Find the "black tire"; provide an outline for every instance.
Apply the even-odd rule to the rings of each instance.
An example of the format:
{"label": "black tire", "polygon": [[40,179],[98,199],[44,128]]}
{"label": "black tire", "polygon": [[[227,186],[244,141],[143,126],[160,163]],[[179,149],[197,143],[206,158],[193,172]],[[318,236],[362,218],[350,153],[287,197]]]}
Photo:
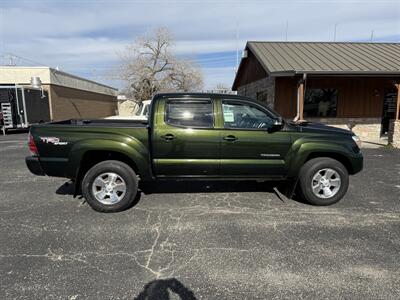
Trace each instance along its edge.
{"label": "black tire", "polygon": [[[300,196],[307,202],[313,205],[324,206],[330,205],[335,203],[342,199],[346,193],[348,189],[349,183],[349,177],[348,172],[344,165],[338,161],[334,159],[326,157],[322,157],[320,158],[315,158],[308,161],[304,164],[300,171],[299,178],[299,184]],[[320,196],[315,195],[312,188],[313,178],[318,172],[327,168],[335,171],[340,177],[340,186],[336,193],[332,196],[328,198],[322,198],[324,193],[322,192]],[[313,182],[317,187],[316,181]]]}
{"label": "black tire", "polygon": [[[130,207],[134,203],[138,188],[138,180],[137,176],[130,166],[120,161],[112,160],[107,160],[94,165],[85,175],[82,181],[82,193],[89,205],[96,211],[109,213],[122,211]],[[105,204],[96,199],[92,187],[95,180],[98,176],[105,173],[115,173],[123,179],[126,187],[126,191],[121,200],[114,204]]]}

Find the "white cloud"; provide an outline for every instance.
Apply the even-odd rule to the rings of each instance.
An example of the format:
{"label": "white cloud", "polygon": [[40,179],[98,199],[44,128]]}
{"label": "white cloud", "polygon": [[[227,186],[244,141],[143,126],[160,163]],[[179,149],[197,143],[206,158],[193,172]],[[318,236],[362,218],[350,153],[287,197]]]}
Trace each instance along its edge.
{"label": "white cloud", "polygon": [[[213,1],[125,1],[60,1],[56,2],[35,0],[31,2],[18,1],[2,2],[0,9],[0,52],[11,52],[51,66],[59,65],[66,70],[79,74],[88,74],[87,70],[96,69],[98,73],[107,71],[119,59],[115,53],[136,37],[153,28],[165,25],[173,31],[177,40],[176,49],[178,54],[192,57],[203,54],[220,52],[235,51],[237,46],[242,50],[247,40],[285,40],[286,20],[289,24],[288,33],[288,40],[325,41],[332,40],[335,22],[337,25],[337,40],[350,41],[368,40],[373,29],[375,40],[385,40],[400,41],[400,2],[387,0],[379,1],[319,1],[315,0],[305,1]],[[233,76],[230,68],[209,68],[204,70],[208,88],[221,81],[231,86]],[[236,28],[239,33],[239,41],[236,40]]]}

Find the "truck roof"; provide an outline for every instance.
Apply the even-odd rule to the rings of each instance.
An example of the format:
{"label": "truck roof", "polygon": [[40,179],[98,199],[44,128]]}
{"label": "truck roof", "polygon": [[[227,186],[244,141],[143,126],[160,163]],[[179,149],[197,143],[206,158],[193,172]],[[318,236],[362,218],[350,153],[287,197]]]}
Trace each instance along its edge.
{"label": "truck roof", "polygon": [[186,97],[191,97],[196,96],[194,97],[211,98],[230,98],[241,99],[250,101],[254,102],[258,102],[258,101],[252,98],[247,97],[238,95],[221,93],[212,93],[192,92],[170,92],[166,93],[158,93],[154,95],[153,99],[165,97],[177,97],[181,98]]}
{"label": "truck roof", "polygon": [[280,115],[270,107],[269,107],[267,103],[258,101],[256,99],[238,95],[218,93],[210,93],[190,92],[174,92],[170,93],[161,93],[155,94],[152,101],[155,102],[159,99],[164,98],[175,98],[173,97],[180,98],[188,98],[192,97],[203,98],[218,98],[233,99],[244,100],[255,103],[262,106],[266,108],[269,112],[278,117],[280,117]]}

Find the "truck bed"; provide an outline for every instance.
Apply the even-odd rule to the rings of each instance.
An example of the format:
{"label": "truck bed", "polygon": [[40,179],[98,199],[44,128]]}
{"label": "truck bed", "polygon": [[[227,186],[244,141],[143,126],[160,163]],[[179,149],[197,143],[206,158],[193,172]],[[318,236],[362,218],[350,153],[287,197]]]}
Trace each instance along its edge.
{"label": "truck bed", "polygon": [[[37,148],[42,169],[46,175],[73,178],[80,164],[84,161],[91,158],[92,154],[96,151],[110,152],[119,150],[127,155],[133,151],[139,152],[145,158],[145,162],[148,163],[149,145],[149,130],[146,122],[130,120],[107,120],[103,119],[95,120],[82,120],[72,119],[67,120],[37,125],[32,126],[30,131]],[[87,149],[89,149],[91,154],[86,155]]]}

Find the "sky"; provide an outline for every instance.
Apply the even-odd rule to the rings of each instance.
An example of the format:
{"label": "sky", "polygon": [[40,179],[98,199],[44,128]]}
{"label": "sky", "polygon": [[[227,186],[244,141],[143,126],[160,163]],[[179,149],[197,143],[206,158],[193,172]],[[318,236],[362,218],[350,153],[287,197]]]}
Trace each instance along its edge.
{"label": "sky", "polygon": [[13,61],[20,65],[44,65],[58,68],[67,72],[119,88],[125,84],[113,78],[120,62],[118,54],[138,37],[159,27],[166,27],[172,32],[175,39],[174,51],[180,57],[192,60],[200,66],[203,72],[206,89],[213,89],[218,83],[231,87],[235,74],[237,63],[237,49],[241,52],[248,40],[277,41],[333,41],[336,26],[336,41],[370,42],[371,38],[375,42],[400,42],[400,0],[331,0],[247,0],[186,0],[137,0],[59,0],[41,0],[19,1],[0,0],[0,63],[7,63],[5,57],[10,53],[22,58]]}

